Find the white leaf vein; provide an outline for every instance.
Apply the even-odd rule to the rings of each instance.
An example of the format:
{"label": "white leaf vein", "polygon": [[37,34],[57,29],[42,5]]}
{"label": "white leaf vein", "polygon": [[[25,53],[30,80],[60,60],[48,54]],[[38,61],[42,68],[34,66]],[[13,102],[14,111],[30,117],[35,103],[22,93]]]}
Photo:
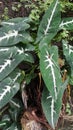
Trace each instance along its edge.
{"label": "white leaf vein", "polygon": [[44,32],[45,36],[46,35],[50,27],[51,22],[53,18],[55,11],[59,2],[57,1],[59,0],[57,0],[53,9],[50,17],[48,20],[48,23],[45,31]]}
{"label": "white leaf vein", "polygon": [[5,90],[4,88],[2,93],[0,93],[0,102],[9,91],[10,94],[11,87],[7,85],[6,87],[5,85]]}
{"label": "white leaf vein", "polygon": [[[55,78],[54,66],[55,66],[54,63],[52,62],[52,56],[54,55],[52,54],[51,56],[49,56],[49,54],[48,51],[46,51],[46,56],[45,56],[46,60],[44,62],[48,62],[47,66],[46,67],[47,70],[50,67],[53,79],[53,77],[54,91],[55,91],[55,99],[57,99],[57,90],[56,89],[57,89],[57,86],[56,86],[56,78]],[[49,58],[50,57],[50,58]]]}

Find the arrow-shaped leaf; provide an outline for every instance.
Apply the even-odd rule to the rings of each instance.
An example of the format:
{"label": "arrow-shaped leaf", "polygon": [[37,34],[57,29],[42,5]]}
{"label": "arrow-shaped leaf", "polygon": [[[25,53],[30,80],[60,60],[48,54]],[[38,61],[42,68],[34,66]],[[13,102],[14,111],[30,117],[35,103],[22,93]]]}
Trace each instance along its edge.
{"label": "arrow-shaped leaf", "polygon": [[68,63],[71,67],[73,71],[73,46],[69,45],[68,42],[68,41],[63,40],[63,51],[67,61],[68,61]]}
{"label": "arrow-shaped leaf", "polygon": [[25,17],[24,18],[20,17],[16,18],[10,19],[8,21],[4,21],[0,24],[4,27],[6,27],[10,29],[10,30],[14,30],[14,29],[19,31],[23,31],[27,30],[30,26],[28,23],[30,22],[30,19]]}
{"label": "arrow-shaped leaf", "polygon": [[48,39],[51,37],[51,39],[56,35],[59,25],[61,21],[60,12],[60,5],[58,0],[54,0],[54,1],[46,12],[44,16],[43,17],[38,30],[37,37],[37,41],[39,41],[45,38],[49,38]]}
{"label": "arrow-shaped leaf", "polygon": [[[0,46],[10,46],[20,43],[18,42],[22,42],[27,43],[32,41],[32,39],[28,32],[26,31],[19,31],[14,29],[13,31],[11,28],[11,31],[8,27],[4,28],[4,27],[0,29]],[[2,30],[1,31],[1,29],[2,29]]]}
{"label": "arrow-shaped leaf", "polygon": [[52,96],[55,100],[57,99],[57,95],[60,88],[58,87],[60,87],[62,82],[61,77],[60,71],[58,63],[58,48],[55,46],[53,46],[48,49],[48,46],[44,46],[41,50],[40,63],[40,67],[43,78],[47,88],[50,92]]}
{"label": "arrow-shaped leaf", "polygon": [[68,79],[64,82],[66,83],[61,84],[59,94],[58,92],[58,97],[56,101],[53,99],[49,92],[47,88],[45,86],[44,88],[42,96],[42,104],[43,110],[47,119],[48,123],[50,124],[53,129],[55,129],[56,126],[59,118],[60,112],[62,105],[62,98],[64,91],[66,88],[68,83]]}
{"label": "arrow-shaped leaf", "polygon": [[3,25],[0,29],[0,46],[11,46],[16,44],[20,42],[27,43],[32,41],[32,39],[28,31],[28,30],[30,26],[28,23],[28,20],[24,18],[19,18],[21,19],[16,18],[18,19],[13,19],[12,21],[12,19],[8,21],[4,22],[2,22],[2,26]]}
{"label": "arrow-shaped leaf", "polygon": [[9,76],[10,77],[8,77],[2,81],[0,83],[0,109],[10,101],[15,94],[16,94],[20,87],[19,83],[21,82],[23,78],[20,70],[18,69],[14,70]]}
{"label": "arrow-shaped leaf", "polygon": [[68,70],[71,70],[71,76],[70,74],[71,78],[70,76],[71,84],[73,84],[73,83],[72,79],[73,81],[73,45],[72,47],[69,43],[68,45],[68,41],[63,40],[63,51],[67,61],[70,66],[69,65],[70,69]]}
{"label": "arrow-shaped leaf", "polygon": [[[62,43],[63,41],[63,48],[65,57],[66,55],[67,60],[71,61],[72,63],[73,57],[73,45],[72,47],[69,43],[68,45],[68,41],[63,40]],[[70,63],[69,61],[68,63]]]}
{"label": "arrow-shaped leaf", "polygon": [[61,28],[66,28],[68,30],[73,30],[73,17],[68,17],[70,18],[66,18],[62,19],[62,21],[60,25],[58,26]]}
{"label": "arrow-shaped leaf", "polygon": [[19,64],[20,62],[21,64],[21,61],[33,62],[33,58],[32,55],[29,55],[31,54],[26,52],[26,54],[23,48],[19,48],[14,46],[15,47],[9,47],[11,48],[4,47],[0,48],[0,60],[1,58],[0,63],[0,82],[2,80],[12,72]]}
{"label": "arrow-shaped leaf", "polygon": [[[12,84],[10,84],[11,80],[8,78],[4,80],[2,80],[4,81],[0,83],[0,109],[9,102],[10,99],[16,94],[19,89],[19,84],[18,83]],[[9,85],[8,83],[9,81]]]}

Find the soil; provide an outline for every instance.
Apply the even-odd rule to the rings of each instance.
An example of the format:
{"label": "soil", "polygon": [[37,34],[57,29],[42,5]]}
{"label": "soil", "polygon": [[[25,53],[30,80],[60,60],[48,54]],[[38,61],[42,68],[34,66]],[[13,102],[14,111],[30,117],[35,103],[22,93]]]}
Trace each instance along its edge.
{"label": "soil", "polygon": [[[4,20],[2,19],[4,19],[4,15],[5,11],[4,9],[7,7],[8,8],[8,12],[5,14],[8,15],[9,18],[17,17],[21,16],[20,17],[28,16],[30,11],[31,10],[27,10],[25,7],[25,3],[23,3],[22,1],[21,6],[18,10],[17,12],[16,10],[14,11],[12,10],[12,6],[18,7],[17,6],[17,5],[19,2],[19,0],[0,0],[0,19]],[[24,130],[25,127],[27,129],[25,130],[28,130],[25,125],[24,124],[26,123],[23,123],[28,121],[26,121],[28,117],[29,122],[33,121],[32,120],[34,121],[32,123],[36,124],[37,128],[38,128],[37,130],[52,130],[48,127],[48,129],[47,128],[47,126],[50,126],[48,125],[43,117],[42,116],[42,118],[37,118],[35,114],[34,117],[34,119],[32,115],[31,117],[33,111],[34,113],[36,108],[32,109],[34,108],[29,109],[31,110],[27,110],[25,111],[21,120],[22,127],[24,127],[23,129]],[[63,117],[59,120],[58,125],[59,123],[58,128],[55,129],[58,130],[73,130],[73,115],[71,116],[67,116],[69,115],[64,114],[64,116],[61,116]],[[73,109],[72,107],[72,111],[73,113]],[[35,96],[38,97],[38,95]],[[39,108],[41,107],[39,106],[38,106]],[[72,94],[73,96],[73,93],[71,93]],[[43,122],[44,119],[44,124]],[[43,120],[41,119],[43,118]],[[30,104],[30,101],[29,102]],[[73,101],[72,102],[73,104]],[[37,105],[37,102],[36,103]]]}
{"label": "soil", "polygon": [[[20,3],[19,0],[0,0],[0,18],[3,19],[4,19],[4,16],[2,15],[8,15],[9,18],[20,17],[28,16],[29,14],[29,10],[27,9],[25,9],[25,3],[23,2],[21,2],[21,5],[18,9],[18,4]],[[6,13],[5,9],[6,7],[8,11]],[[12,7],[15,7],[15,10],[12,9]]]}

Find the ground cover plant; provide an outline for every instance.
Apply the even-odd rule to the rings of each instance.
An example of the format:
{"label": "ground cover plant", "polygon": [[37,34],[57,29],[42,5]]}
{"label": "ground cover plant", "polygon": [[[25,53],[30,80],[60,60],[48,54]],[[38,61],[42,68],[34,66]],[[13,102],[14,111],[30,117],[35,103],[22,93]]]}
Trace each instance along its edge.
{"label": "ground cover plant", "polygon": [[[0,126],[2,130],[11,129],[21,129],[18,117],[20,117],[20,113],[25,106],[25,110],[26,109],[32,105],[32,107],[35,107],[36,105],[39,106],[36,100],[34,100],[36,87],[38,86],[38,92],[35,98],[39,97],[38,101],[38,103],[40,99],[40,108],[42,109],[49,124],[54,130],[57,125],[58,119],[59,119],[62,106],[62,100],[65,89],[70,85],[73,85],[73,48],[71,40],[69,37],[69,32],[72,33],[73,29],[73,17],[62,18],[61,15],[60,3],[58,0],[54,0],[49,7],[43,16],[38,27],[38,31],[37,29],[35,29],[33,20],[29,18],[31,17],[17,18],[10,19],[7,21],[3,21],[1,22],[0,33],[0,105],[1,113],[0,111],[1,119]],[[33,92],[32,97],[28,94],[28,90],[30,94],[32,90]],[[30,86],[31,82],[35,83],[32,88]],[[38,82],[39,83],[34,82],[36,78]],[[4,111],[7,110],[7,113]],[[17,93],[17,98],[16,96]],[[28,99],[27,98],[28,95]]]}

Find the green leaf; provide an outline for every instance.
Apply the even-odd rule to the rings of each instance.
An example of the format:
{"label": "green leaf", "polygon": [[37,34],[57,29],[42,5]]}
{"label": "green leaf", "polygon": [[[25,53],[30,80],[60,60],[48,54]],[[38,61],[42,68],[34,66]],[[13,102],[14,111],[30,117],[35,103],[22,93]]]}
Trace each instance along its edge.
{"label": "green leaf", "polygon": [[8,77],[8,73],[9,75],[19,64],[20,63],[22,62],[20,61],[26,61],[31,63],[34,62],[33,58],[31,54],[27,52],[25,53],[24,49],[23,48],[19,48],[14,46],[15,47],[6,48],[8,47],[1,47],[0,50],[0,60],[1,58],[0,63],[0,81],[3,80],[7,75]]}
{"label": "green leaf", "polygon": [[0,121],[0,128],[4,128],[2,127],[6,126],[6,121]]}
{"label": "green leaf", "polygon": [[54,0],[54,1],[46,12],[44,16],[43,17],[38,30],[37,36],[37,40],[35,41],[39,41],[42,40],[43,42],[44,38],[47,39],[48,38],[49,39],[51,35],[51,39],[50,40],[55,36],[58,30],[59,25],[61,21],[60,6],[59,1],[58,0]]}
{"label": "green leaf", "polygon": [[30,73],[26,74],[24,78],[26,82],[26,84],[29,84],[31,81],[33,79],[37,76],[34,72],[34,68]]}
{"label": "green leaf", "polygon": [[19,89],[19,84],[17,83],[13,84],[12,82],[11,84],[11,80],[12,79],[8,78],[4,80],[0,83],[0,109],[9,102],[10,99],[16,94]]}
{"label": "green leaf", "polygon": [[13,123],[11,126],[6,129],[7,130],[19,130],[16,123]]}
{"label": "green leaf", "polygon": [[65,56],[70,68],[69,69],[71,73],[70,78],[70,82],[73,86],[73,80],[72,82],[73,78],[73,46],[72,46],[67,43],[69,42],[64,40],[62,41],[63,43],[63,52]]}
{"label": "green leaf", "polygon": [[11,46],[19,43],[20,42],[26,43],[31,42],[32,42],[32,39],[28,31],[28,30],[30,26],[27,22],[28,21],[24,18],[20,19],[21,20],[17,19],[20,21],[18,21],[14,19],[15,20],[11,20],[4,22],[2,22],[2,26],[3,25],[0,29],[0,46]]}
{"label": "green leaf", "polygon": [[62,43],[63,41],[63,51],[67,61],[68,61],[68,63],[71,67],[73,70],[73,45],[72,47],[69,43],[68,45],[68,41],[63,40]]}
{"label": "green leaf", "polygon": [[65,89],[66,89],[68,82],[68,78],[65,82],[65,84],[64,82],[60,88],[60,91],[58,93],[58,97],[56,101],[53,99],[49,92],[47,88],[45,86],[44,88],[42,96],[42,104],[43,110],[45,114],[47,120],[53,129],[55,129],[56,126],[59,118],[60,112],[62,105],[62,97]]}
{"label": "green leaf", "polygon": [[73,69],[71,72],[70,79],[69,83],[72,85],[73,85]]}
{"label": "green leaf", "polygon": [[69,17],[67,18],[63,18],[61,23],[59,27],[63,29],[64,28],[66,28],[68,30],[73,30],[73,17]]}
{"label": "green leaf", "polygon": [[25,47],[25,49],[24,50],[29,52],[34,51],[35,51],[35,46],[31,44],[30,45],[29,43],[24,45]]}
{"label": "green leaf", "polygon": [[60,88],[62,81],[61,77],[60,70],[58,63],[58,50],[57,46],[53,46],[49,48],[47,47],[49,46],[45,46],[41,49],[40,60],[40,68],[42,75],[44,81],[48,90],[48,92],[49,90],[52,96],[56,101],[58,93],[58,92]]}
{"label": "green leaf", "polygon": [[19,82],[20,84],[23,78],[22,79],[22,75],[20,70],[17,69],[13,71],[9,76],[10,77],[8,77],[2,81],[0,83],[0,109],[8,103],[17,92],[19,90],[20,86]]}
{"label": "green leaf", "polygon": [[0,129],[1,129],[5,130],[3,129],[7,130],[5,129],[10,126],[11,123],[10,116],[11,115],[5,114],[1,117],[3,118],[0,120]]}
{"label": "green leaf", "polygon": [[13,29],[15,30],[11,30],[7,28],[6,29],[4,28],[3,27],[1,31],[0,29],[0,46],[11,46],[19,43],[20,42],[27,43],[32,41],[32,39],[28,32],[26,31],[20,31]]}
{"label": "green leaf", "polygon": [[[22,102],[20,98],[19,96],[19,98],[17,97],[18,98],[14,97],[10,100],[9,104],[10,106],[10,110],[15,110],[16,109],[20,110],[23,109],[22,106]],[[13,120],[14,120],[14,119],[13,118]]]}
{"label": "green leaf", "polygon": [[1,24],[5,29],[6,27],[10,29],[11,30],[15,30],[13,29],[20,31],[24,31],[28,29],[29,29],[30,25],[28,24],[30,21],[30,19],[28,18],[23,18],[20,17],[16,18],[10,19],[7,21],[3,21]]}
{"label": "green leaf", "polygon": [[18,122],[18,120],[20,116],[21,112],[23,109],[23,104],[20,97],[22,96],[20,94],[19,97],[16,98],[16,96],[11,99],[9,103],[10,106],[9,111],[10,116],[13,121],[14,122]]}
{"label": "green leaf", "polygon": [[17,23],[21,22],[19,23],[23,22],[30,23],[31,20],[30,17],[17,17],[15,18],[10,19],[7,21]]}

